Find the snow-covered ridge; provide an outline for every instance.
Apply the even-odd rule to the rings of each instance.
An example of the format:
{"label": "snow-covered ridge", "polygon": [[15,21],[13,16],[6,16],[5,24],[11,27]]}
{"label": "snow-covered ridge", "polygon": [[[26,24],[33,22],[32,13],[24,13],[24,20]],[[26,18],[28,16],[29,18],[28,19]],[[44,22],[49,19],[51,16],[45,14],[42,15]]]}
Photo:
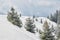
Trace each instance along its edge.
{"label": "snow-covered ridge", "polygon": [[[18,27],[14,25],[7,20],[7,15],[0,15],[0,40],[39,40],[38,35],[37,37],[38,33],[34,34],[29,32],[24,29],[24,27],[25,21],[27,17],[28,19],[28,16],[23,16],[22,15],[21,20],[23,24],[23,27],[21,28]],[[56,27],[56,23],[49,20],[49,19],[42,17],[38,17],[38,19],[37,17],[38,21],[33,20],[36,22],[34,22],[36,26],[36,28],[41,29],[41,31],[43,27],[42,27],[45,20],[47,20],[49,24],[49,26],[50,26],[54,25],[52,26]],[[43,23],[40,23],[40,21],[42,18]],[[35,19],[36,19],[36,18],[35,17]]]}

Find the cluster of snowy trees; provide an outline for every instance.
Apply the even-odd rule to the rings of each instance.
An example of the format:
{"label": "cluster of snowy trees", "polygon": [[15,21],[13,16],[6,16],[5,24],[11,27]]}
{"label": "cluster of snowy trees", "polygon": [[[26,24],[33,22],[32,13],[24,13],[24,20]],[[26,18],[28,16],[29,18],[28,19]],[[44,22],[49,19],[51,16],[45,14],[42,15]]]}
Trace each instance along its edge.
{"label": "cluster of snowy trees", "polygon": [[60,13],[59,9],[58,11],[57,9],[55,13],[50,15],[51,16],[46,17],[48,18],[52,21],[56,22],[57,23],[58,12],[59,13]]}
{"label": "cluster of snowy trees", "polygon": [[48,15],[48,18],[52,21],[56,22],[57,23],[57,27],[55,32],[56,38],[55,40],[60,40],[60,10],[56,10],[56,13],[50,15],[50,18]]}
{"label": "cluster of snowy trees", "polygon": [[[48,22],[46,20],[43,25],[43,29],[44,31],[39,30],[38,32],[40,35],[41,40],[60,40],[60,31],[59,29],[57,35],[56,33],[57,37],[56,35],[57,39],[56,39],[54,34],[53,36],[54,31],[52,30],[54,29],[52,25],[52,28],[50,28]],[[7,15],[8,22],[9,21],[13,24],[19,27],[22,27],[22,22],[20,18],[21,17],[21,13],[20,15],[20,17],[12,6],[10,13],[9,11],[8,13],[8,17]],[[33,19],[29,18],[26,19],[25,28],[26,30],[32,33],[35,33],[35,29],[36,25],[34,24],[34,20],[35,16],[33,16]],[[55,12],[57,13],[53,16],[51,15],[50,19],[53,21],[57,22],[57,17],[58,11]],[[41,22],[39,23],[42,23],[43,22],[41,18]],[[60,26],[57,27],[60,29]],[[58,21],[60,21],[59,19],[58,17]],[[38,21],[38,19],[35,20]],[[58,24],[59,24],[59,23],[58,22]]]}
{"label": "cluster of snowy trees", "polygon": [[[16,10],[12,7],[10,11],[8,12],[8,16],[7,17],[8,21],[9,21],[13,24],[19,27],[22,27],[22,22],[20,18],[21,16],[21,13],[19,18],[19,16],[17,12],[14,11]],[[26,19],[25,28],[26,30],[32,33],[35,33],[34,29],[35,27],[34,20],[33,20],[29,18]],[[34,16],[33,18],[35,18]]]}

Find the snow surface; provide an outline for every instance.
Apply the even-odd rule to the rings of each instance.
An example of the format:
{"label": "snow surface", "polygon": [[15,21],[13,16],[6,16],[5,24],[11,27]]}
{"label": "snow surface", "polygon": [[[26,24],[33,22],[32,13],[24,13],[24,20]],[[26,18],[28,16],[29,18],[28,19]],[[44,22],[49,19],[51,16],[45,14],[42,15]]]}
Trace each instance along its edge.
{"label": "snow surface", "polygon": [[[25,30],[24,26],[25,24],[26,18],[28,18],[28,16],[22,16],[20,19],[22,20],[23,26],[24,27],[20,28],[14,25],[7,20],[7,15],[0,15],[0,40],[40,40],[39,35],[37,32],[34,34],[29,32]],[[54,25],[52,26],[56,27],[56,23],[53,22],[46,18],[42,17],[38,17],[38,19],[37,17],[38,21],[35,21],[36,28],[41,29],[39,30],[43,30],[43,24],[45,20],[47,20],[49,24],[49,26],[50,26]],[[40,23],[41,18],[43,21],[43,23]]]}

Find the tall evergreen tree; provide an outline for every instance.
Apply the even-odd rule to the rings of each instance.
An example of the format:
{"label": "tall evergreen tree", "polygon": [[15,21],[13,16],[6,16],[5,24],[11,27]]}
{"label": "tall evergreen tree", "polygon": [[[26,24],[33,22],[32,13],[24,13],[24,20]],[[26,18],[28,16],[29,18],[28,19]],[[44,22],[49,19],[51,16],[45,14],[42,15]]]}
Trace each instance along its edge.
{"label": "tall evergreen tree", "polygon": [[35,33],[34,28],[35,28],[35,24],[34,24],[32,19],[28,18],[26,20],[25,26],[26,30],[32,33]]}
{"label": "tall evergreen tree", "polygon": [[12,12],[9,12],[7,17],[8,21],[12,22],[11,23],[20,27],[22,27],[22,23],[17,13],[16,11],[15,13],[15,10],[12,6],[11,11]]}
{"label": "tall evergreen tree", "polygon": [[57,36],[57,40],[60,40],[60,11],[58,12],[57,23],[57,27],[56,30],[57,28],[56,34]]}
{"label": "tall evergreen tree", "polygon": [[41,40],[55,40],[53,34],[52,36],[52,31],[50,29],[47,21],[45,21],[43,25],[44,30],[41,34],[40,36]]}

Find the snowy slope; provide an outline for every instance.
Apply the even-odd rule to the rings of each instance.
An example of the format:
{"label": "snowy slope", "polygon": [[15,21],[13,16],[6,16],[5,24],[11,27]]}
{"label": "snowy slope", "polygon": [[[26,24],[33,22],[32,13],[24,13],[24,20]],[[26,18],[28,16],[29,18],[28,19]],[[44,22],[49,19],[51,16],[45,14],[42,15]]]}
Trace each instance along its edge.
{"label": "snowy slope", "polygon": [[9,22],[8,21],[6,18],[6,16],[4,16],[0,15],[0,40],[35,40],[35,39],[27,35],[25,34],[27,33],[23,33],[25,32],[19,29],[21,28],[19,28],[16,26],[15,26]]}
{"label": "snowy slope", "polygon": [[[23,25],[23,27],[21,28],[18,27],[14,25],[7,20],[7,16],[5,15],[0,15],[0,40],[39,40],[39,37],[37,32],[34,34],[29,32],[25,30],[24,26],[25,24],[25,19],[29,17],[27,16],[22,16],[21,18]],[[39,30],[43,30],[43,24],[45,20],[47,20],[49,24],[49,26],[50,26],[54,25],[52,26],[56,27],[56,23],[53,22],[46,18],[42,17],[38,17],[38,19],[37,17],[38,21],[33,20],[35,21],[36,28],[41,29]],[[40,21],[42,18],[43,23],[40,23]]]}
{"label": "snowy slope", "polygon": [[[47,21],[49,26],[52,27],[52,24],[54,28],[55,27],[57,26],[55,22],[53,22],[48,19],[44,17],[39,17],[37,18],[38,20],[39,21],[34,23],[37,25],[41,25],[37,27],[39,28],[40,26],[40,29],[42,25],[43,27],[44,22]],[[41,20],[42,18],[42,22],[41,24]]]}

